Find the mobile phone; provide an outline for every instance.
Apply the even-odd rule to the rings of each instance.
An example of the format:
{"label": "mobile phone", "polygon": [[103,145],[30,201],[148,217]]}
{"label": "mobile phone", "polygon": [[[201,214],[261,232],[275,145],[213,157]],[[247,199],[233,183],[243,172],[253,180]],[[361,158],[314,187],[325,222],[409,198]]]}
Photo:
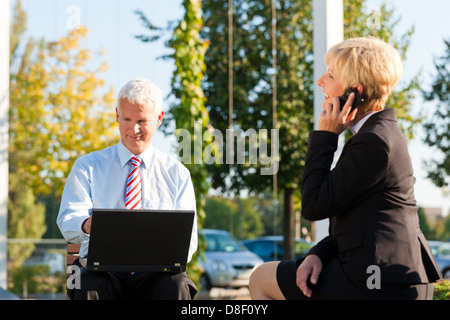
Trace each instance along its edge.
{"label": "mobile phone", "polygon": [[351,110],[350,113],[352,111],[360,105],[364,100],[361,96],[356,88],[348,88],[343,95],[339,97],[340,105],[340,107],[341,111],[343,107],[347,101],[349,97],[349,96],[352,92],[355,93],[354,101],[353,101]]}

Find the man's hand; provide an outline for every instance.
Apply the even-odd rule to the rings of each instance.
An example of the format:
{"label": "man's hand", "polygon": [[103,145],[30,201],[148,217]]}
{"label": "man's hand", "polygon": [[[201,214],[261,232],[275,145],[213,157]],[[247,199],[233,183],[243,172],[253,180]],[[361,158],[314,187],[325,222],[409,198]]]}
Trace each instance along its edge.
{"label": "man's hand", "polygon": [[92,216],[93,215],[89,216],[89,218],[84,221],[82,225],[82,231],[86,233],[86,234],[90,234],[91,228],[91,224]]}
{"label": "man's hand", "polygon": [[300,265],[297,270],[296,279],[296,283],[305,296],[310,297],[312,293],[311,289],[307,285],[307,281],[309,277],[312,284],[316,284],[318,280],[320,274],[322,270],[322,263],[320,259],[317,255],[311,254],[313,255],[308,255]]}
{"label": "man's hand", "polygon": [[355,119],[358,109],[356,108],[350,113],[351,106],[355,98],[355,94],[351,93],[347,101],[341,111],[340,106],[340,102],[337,97],[333,98],[332,104],[326,100],[323,105],[323,110],[319,117],[318,124],[318,130],[328,131],[333,132],[339,135],[349,126],[351,121]]}

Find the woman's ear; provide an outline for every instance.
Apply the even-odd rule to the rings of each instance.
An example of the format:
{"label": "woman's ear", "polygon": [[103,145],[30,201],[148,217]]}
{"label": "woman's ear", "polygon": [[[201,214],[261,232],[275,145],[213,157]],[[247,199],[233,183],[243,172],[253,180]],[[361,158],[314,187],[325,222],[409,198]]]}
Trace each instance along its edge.
{"label": "woman's ear", "polygon": [[362,96],[362,95],[364,88],[362,84],[359,84],[356,89],[357,89],[358,93]]}

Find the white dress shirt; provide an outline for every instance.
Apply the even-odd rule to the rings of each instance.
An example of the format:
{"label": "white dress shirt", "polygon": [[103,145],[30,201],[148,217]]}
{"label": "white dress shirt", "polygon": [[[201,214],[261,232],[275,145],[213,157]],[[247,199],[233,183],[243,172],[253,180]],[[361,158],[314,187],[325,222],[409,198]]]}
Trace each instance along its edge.
{"label": "white dress shirt", "polygon": [[[105,149],[88,154],[76,160],[66,182],[57,219],[57,223],[65,239],[72,243],[81,243],[80,257],[86,257],[88,250],[89,235],[83,232],[81,228],[82,224],[92,212],[92,208],[103,208],[120,209],[125,208],[125,188],[130,166],[130,160],[133,155],[121,142]],[[188,169],[178,161],[165,153],[151,146],[139,155],[143,162],[140,167],[142,186],[142,201],[143,209],[163,209],[196,210],[196,204],[194,190]],[[188,257],[189,262],[197,248],[197,219],[195,215]]]}
{"label": "white dress shirt", "polygon": [[380,109],[379,111],[375,111],[371,113],[368,114],[360,120],[352,127],[351,126],[351,130],[354,136],[355,135],[356,135],[363,125],[370,117],[376,113],[381,111]]}

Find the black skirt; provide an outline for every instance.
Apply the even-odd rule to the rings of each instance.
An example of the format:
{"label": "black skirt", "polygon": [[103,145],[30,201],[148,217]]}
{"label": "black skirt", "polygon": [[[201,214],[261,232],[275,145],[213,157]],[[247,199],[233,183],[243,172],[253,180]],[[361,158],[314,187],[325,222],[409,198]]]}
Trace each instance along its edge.
{"label": "black skirt", "polygon": [[433,296],[433,292],[434,288],[433,284],[389,284],[381,283],[381,289],[370,289],[364,284],[356,284],[350,280],[344,272],[338,259],[334,258],[323,269],[319,277],[317,284],[312,284],[308,280],[308,286],[312,291],[311,298],[306,297],[296,285],[296,271],[302,260],[296,261],[281,261],[277,269],[277,281],[280,289],[287,300],[391,300],[395,299],[410,300],[431,300]]}

